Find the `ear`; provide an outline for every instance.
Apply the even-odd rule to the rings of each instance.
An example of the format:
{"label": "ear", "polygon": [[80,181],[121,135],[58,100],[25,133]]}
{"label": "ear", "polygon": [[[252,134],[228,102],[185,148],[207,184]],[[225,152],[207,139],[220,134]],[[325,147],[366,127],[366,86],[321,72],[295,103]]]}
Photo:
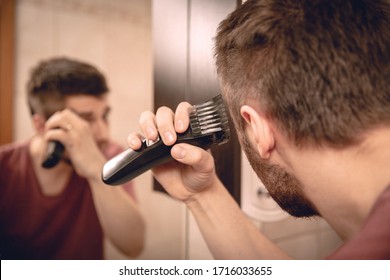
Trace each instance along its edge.
{"label": "ear", "polygon": [[33,124],[34,128],[37,133],[43,133],[44,131],[46,119],[43,115],[38,114],[34,114],[32,117]]}
{"label": "ear", "polygon": [[275,145],[275,140],[274,135],[271,128],[270,122],[265,117],[260,114],[253,108],[247,105],[242,106],[240,111],[242,116],[248,125],[249,132],[252,134],[257,148],[260,155],[264,159],[268,159],[271,155],[271,153]]}

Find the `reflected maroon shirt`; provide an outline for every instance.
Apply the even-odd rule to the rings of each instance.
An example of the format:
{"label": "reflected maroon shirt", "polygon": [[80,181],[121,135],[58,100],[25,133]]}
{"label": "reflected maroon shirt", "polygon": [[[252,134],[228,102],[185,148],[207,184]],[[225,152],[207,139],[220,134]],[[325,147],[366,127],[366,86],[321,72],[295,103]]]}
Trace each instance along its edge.
{"label": "reflected maroon shirt", "polygon": [[[0,259],[103,259],[103,234],[94,205],[90,188],[87,181],[73,172],[67,185],[61,194],[54,196],[45,196],[42,192],[35,174],[29,152],[28,143],[18,144],[14,143],[0,147],[0,166],[1,170],[0,181]],[[106,153],[108,159],[124,150],[120,146],[110,143]],[[129,182],[124,188],[135,198],[132,182]]]}

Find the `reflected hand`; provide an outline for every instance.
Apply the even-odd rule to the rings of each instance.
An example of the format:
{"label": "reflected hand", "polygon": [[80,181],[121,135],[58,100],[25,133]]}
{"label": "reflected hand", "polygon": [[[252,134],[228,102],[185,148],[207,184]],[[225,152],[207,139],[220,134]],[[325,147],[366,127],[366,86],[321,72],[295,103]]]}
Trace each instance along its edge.
{"label": "reflected hand", "polygon": [[80,117],[75,113],[67,108],[65,110],[56,112],[53,116],[48,119],[45,125],[45,139],[48,141],[56,140],[62,143],[65,147],[66,155],[71,162],[77,173],[84,178],[91,179],[100,178],[100,171],[106,159],[100,150],[95,140],[92,132],[90,128],[89,123]]}

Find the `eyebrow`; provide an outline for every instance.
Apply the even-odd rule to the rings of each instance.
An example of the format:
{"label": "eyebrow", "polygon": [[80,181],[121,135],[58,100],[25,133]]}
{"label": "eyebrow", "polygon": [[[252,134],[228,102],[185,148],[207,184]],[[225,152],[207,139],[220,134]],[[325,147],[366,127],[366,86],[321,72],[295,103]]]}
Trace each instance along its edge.
{"label": "eyebrow", "polygon": [[[72,108],[69,109],[77,115],[83,118],[90,118],[94,116],[93,112],[88,111],[86,112],[79,112]],[[111,107],[107,107],[104,112],[103,115],[105,115],[109,113],[110,113],[111,109]]]}

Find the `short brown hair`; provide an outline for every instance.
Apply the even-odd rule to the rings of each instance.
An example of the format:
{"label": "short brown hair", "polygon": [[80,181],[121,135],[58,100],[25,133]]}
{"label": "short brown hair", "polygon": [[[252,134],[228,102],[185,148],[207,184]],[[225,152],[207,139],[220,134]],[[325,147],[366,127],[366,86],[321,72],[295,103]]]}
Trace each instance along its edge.
{"label": "short brown hair", "polygon": [[353,0],[248,0],[221,23],[216,38],[215,50],[217,69],[227,102],[237,126],[243,129],[244,124],[240,114],[240,106],[252,99],[257,101],[264,111],[286,134],[297,146],[310,144],[316,146],[324,144],[341,147],[358,142],[363,132],[376,126],[390,126],[390,78],[389,73],[390,51],[390,1]]}
{"label": "short brown hair", "polygon": [[58,57],[42,61],[32,70],[30,78],[27,84],[28,102],[31,114],[39,113],[44,115],[48,119],[55,111],[63,109],[64,103],[64,98],[69,95],[82,94],[90,95],[98,97],[108,92],[108,89],[105,77],[98,69],[88,63],[64,57]]}

